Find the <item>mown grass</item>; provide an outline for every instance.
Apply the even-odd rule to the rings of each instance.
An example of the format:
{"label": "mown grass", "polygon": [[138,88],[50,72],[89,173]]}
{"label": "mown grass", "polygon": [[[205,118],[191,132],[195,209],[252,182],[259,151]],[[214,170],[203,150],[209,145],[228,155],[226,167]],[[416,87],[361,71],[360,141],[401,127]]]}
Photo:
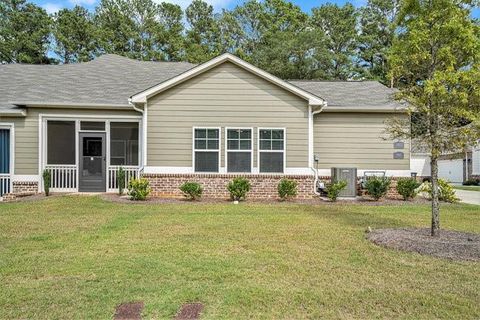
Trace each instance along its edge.
{"label": "mown grass", "polygon": [[[264,204],[191,204],[133,205],[108,203],[96,197],[76,197],[53,198],[41,201],[0,205],[0,318],[65,319],[111,319],[116,305],[125,301],[145,301],[144,318],[171,319],[183,303],[199,301],[206,305],[201,319],[281,318],[286,319],[321,318],[344,318],[480,319],[480,265],[473,262],[456,262],[379,248],[364,239],[364,228],[427,226],[429,222],[429,207],[416,205],[395,206]],[[464,205],[447,205],[442,208],[442,222],[444,228],[480,233],[479,207]]]}

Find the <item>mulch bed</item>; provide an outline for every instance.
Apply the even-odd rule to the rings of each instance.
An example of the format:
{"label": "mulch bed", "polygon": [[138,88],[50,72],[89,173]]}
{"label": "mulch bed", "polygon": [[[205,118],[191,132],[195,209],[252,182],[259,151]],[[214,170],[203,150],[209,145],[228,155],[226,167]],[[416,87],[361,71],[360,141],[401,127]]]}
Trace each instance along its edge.
{"label": "mulch bed", "polygon": [[118,306],[117,306],[114,317],[114,320],[140,320],[141,318],[141,313],[144,307],[144,303],[140,301],[141,302],[135,302],[123,303]]}
{"label": "mulch bed", "polygon": [[430,229],[424,228],[405,228],[401,229],[377,229],[367,234],[367,239],[378,245],[388,248],[405,251],[416,252],[420,254],[460,261],[480,261],[480,234],[467,233],[449,230],[440,230],[440,235],[433,237],[430,234]]}
{"label": "mulch bed", "polygon": [[[324,205],[327,204],[344,205],[357,204],[369,206],[402,205],[411,205],[426,204],[431,203],[427,200],[419,197],[410,201],[406,201],[395,199],[382,199],[378,201],[374,201],[367,198],[359,197],[355,199],[340,199],[334,203],[323,198],[303,199],[293,199],[286,201],[281,201],[278,199],[255,199],[247,198],[246,203],[271,204],[294,204]],[[232,201],[228,199],[223,199],[202,197],[200,200],[195,201],[191,201],[184,198],[168,198],[150,197],[143,201],[132,201],[126,196],[119,196],[118,194],[109,193],[100,195],[103,200],[117,203],[134,204],[213,204],[232,203]]]}
{"label": "mulch bed", "polygon": [[180,310],[178,312],[174,319],[177,320],[198,320],[200,317],[201,312],[205,306],[201,303],[187,303],[189,304],[184,304]]}

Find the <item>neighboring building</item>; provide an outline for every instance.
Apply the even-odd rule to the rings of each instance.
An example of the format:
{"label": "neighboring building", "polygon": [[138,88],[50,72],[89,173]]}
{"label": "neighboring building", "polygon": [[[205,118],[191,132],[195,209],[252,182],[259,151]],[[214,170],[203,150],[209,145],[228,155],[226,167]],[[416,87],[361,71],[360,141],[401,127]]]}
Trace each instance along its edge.
{"label": "neighboring building", "polygon": [[[438,171],[439,177],[453,183],[462,183],[469,179],[480,179],[480,140],[477,146],[462,151],[444,154],[439,158],[438,165],[439,170]],[[430,154],[421,145],[419,142],[412,142],[411,159],[411,170],[421,177],[431,177]]]}
{"label": "neighboring building", "polygon": [[113,191],[116,187],[116,173],[120,165],[125,168],[129,178],[142,175],[151,181],[154,196],[177,196],[180,183],[189,179],[204,183],[206,196],[226,196],[225,185],[235,175],[248,175],[253,184],[252,196],[273,197],[276,192],[276,185],[281,177],[288,176],[299,181],[299,197],[314,196],[314,176],[329,176],[331,167],[356,167],[360,176],[366,171],[381,170],[390,176],[410,176],[410,141],[393,141],[385,135],[385,120],[394,117],[408,117],[402,105],[391,100],[392,90],[375,81],[355,82],[284,81],[230,54],[225,54],[200,65],[170,62],[141,62],[114,55],[105,55],[90,62],[70,65],[0,65],[0,178],[3,183],[2,190],[15,192],[42,191],[42,172],[46,169],[52,172],[52,191],[72,192],[81,191]]}

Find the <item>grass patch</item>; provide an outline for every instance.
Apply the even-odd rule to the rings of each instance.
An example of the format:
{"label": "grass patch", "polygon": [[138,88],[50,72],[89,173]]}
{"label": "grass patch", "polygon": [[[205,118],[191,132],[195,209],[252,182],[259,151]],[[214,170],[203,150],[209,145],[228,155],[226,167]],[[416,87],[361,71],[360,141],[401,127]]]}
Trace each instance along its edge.
{"label": "grass patch", "polygon": [[462,190],[475,191],[479,191],[480,193],[480,186],[454,186],[453,185],[454,189]]}
{"label": "grass patch", "polygon": [[[70,197],[66,196],[40,201],[0,205],[0,276],[2,283],[0,294],[0,318],[82,318],[111,319],[118,304],[127,301],[142,301],[146,304],[142,315],[147,318],[172,318],[184,303],[199,302],[205,306],[201,319],[228,318],[428,318],[480,318],[479,264],[471,262],[456,262],[386,249],[374,245],[364,238],[364,231],[369,225],[373,228],[429,226],[429,206],[408,205],[396,206],[263,204],[155,204],[133,205],[106,202],[96,197]],[[478,206],[461,205],[443,205],[442,224],[444,228],[480,233]]]}

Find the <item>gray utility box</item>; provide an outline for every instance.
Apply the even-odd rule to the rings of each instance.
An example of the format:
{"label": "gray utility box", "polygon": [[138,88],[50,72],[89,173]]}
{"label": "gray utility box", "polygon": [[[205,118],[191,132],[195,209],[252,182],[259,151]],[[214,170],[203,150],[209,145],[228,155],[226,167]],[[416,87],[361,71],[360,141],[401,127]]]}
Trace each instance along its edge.
{"label": "gray utility box", "polygon": [[357,197],[357,168],[331,168],[331,175],[332,183],[344,180],[347,182],[347,187],[340,193],[340,197]]}

